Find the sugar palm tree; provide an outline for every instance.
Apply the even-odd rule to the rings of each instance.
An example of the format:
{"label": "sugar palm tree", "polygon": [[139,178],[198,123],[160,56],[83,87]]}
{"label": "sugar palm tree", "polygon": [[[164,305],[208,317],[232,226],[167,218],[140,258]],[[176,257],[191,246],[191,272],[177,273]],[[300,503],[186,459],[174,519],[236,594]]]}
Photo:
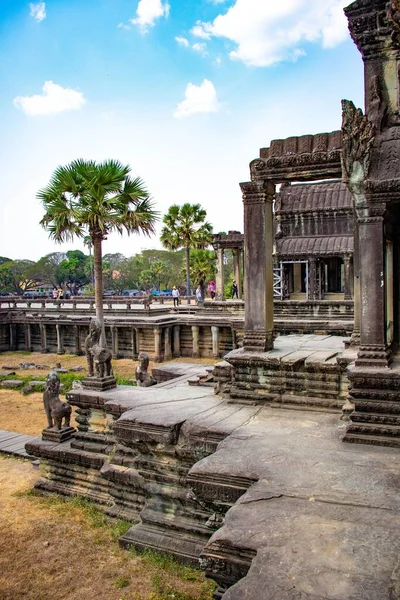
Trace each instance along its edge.
{"label": "sugar palm tree", "polygon": [[214,251],[210,250],[196,249],[191,254],[191,262],[190,269],[192,282],[193,280],[196,285],[200,286],[202,294],[202,298],[205,298],[205,287],[206,281],[214,279],[216,274],[216,255]]}
{"label": "sugar palm tree", "polygon": [[[186,203],[181,206],[177,205],[172,205],[163,219],[164,226],[162,230],[160,240],[164,247],[171,250],[185,249],[186,267],[186,279],[187,295],[190,296],[190,250],[193,248],[204,248],[211,243],[212,235],[212,227],[210,223],[206,222],[206,211],[198,204],[193,205]],[[189,297],[187,302],[190,302]]]}
{"label": "sugar palm tree", "polygon": [[79,159],[65,166],[58,167],[54,172],[48,185],[37,193],[37,197],[41,200],[45,209],[45,213],[40,223],[48,231],[51,238],[60,243],[71,240],[75,237],[83,237],[89,235],[93,249],[96,316],[103,324],[103,316],[102,251],[102,243],[113,230],[122,234],[124,230],[129,234],[138,232],[148,235],[154,234],[154,226],[158,216],[143,182],[139,177],[132,179],[129,175],[131,168],[115,160],[107,160],[101,163]]}

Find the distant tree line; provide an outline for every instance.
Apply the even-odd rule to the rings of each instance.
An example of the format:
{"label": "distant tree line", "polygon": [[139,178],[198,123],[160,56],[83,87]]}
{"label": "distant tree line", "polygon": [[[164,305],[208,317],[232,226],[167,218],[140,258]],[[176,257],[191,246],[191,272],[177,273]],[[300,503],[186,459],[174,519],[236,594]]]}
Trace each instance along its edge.
{"label": "distant tree line", "polygon": [[[76,296],[82,289],[87,293],[93,293],[93,256],[77,249],[66,252],[55,252],[45,255],[36,262],[29,260],[16,260],[6,257],[0,257],[0,293],[12,293],[18,295],[41,286],[50,286],[56,289],[61,288]],[[105,254],[102,261],[103,289],[112,291],[120,295],[124,290],[159,290],[170,289],[175,286],[186,292],[186,250],[156,250],[147,249],[129,258],[120,253]],[[190,264],[190,276],[193,287],[215,278],[216,256],[213,250],[193,249],[191,253]]]}

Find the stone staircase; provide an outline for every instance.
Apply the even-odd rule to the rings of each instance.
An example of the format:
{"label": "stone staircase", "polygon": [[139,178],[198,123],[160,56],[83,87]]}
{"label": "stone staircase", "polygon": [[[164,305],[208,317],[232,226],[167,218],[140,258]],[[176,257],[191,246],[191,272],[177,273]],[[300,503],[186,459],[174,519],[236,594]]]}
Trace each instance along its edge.
{"label": "stone staircase", "polygon": [[351,384],[349,391],[350,398],[356,408],[350,416],[350,422],[344,437],[344,441],[354,443],[370,444],[383,446],[400,447],[400,360],[397,356],[389,368],[375,369],[352,366],[349,370],[349,377]]}

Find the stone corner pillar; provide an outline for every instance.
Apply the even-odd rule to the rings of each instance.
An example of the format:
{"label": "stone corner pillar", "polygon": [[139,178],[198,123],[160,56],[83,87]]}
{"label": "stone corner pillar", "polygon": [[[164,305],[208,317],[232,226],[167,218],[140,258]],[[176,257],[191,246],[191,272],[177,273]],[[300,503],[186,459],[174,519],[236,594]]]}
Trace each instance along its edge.
{"label": "stone corner pillar", "polygon": [[244,274],[245,316],[244,347],[245,351],[254,351],[263,352],[273,349],[273,312],[274,308],[273,287],[273,222],[272,207],[275,185],[271,182],[248,182],[240,184],[243,196],[244,208]]}
{"label": "stone corner pillar", "polygon": [[385,257],[384,208],[381,209],[382,214],[377,214],[378,207],[376,205],[373,210],[368,209],[362,216],[358,215],[358,241],[361,309],[360,314],[360,347],[356,363],[356,367],[388,367],[391,361],[391,351],[386,339],[386,291],[387,283],[385,276]]}

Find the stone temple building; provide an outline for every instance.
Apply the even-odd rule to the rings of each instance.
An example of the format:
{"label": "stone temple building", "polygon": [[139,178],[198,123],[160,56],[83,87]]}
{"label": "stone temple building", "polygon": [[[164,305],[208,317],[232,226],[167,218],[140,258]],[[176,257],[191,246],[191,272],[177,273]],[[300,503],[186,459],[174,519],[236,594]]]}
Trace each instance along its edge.
{"label": "stone temple building", "polygon": [[[289,181],[282,185],[274,200],[275,262],[283,286],[274,285],[274,295],[285,299],[307,299],[311,300],[330,299],[351,300],[353,288],[354,223],[352,197],[345,184],[338,180],[326,182],[293,184]],[[270,146],[277,146],[277,140]]]}

